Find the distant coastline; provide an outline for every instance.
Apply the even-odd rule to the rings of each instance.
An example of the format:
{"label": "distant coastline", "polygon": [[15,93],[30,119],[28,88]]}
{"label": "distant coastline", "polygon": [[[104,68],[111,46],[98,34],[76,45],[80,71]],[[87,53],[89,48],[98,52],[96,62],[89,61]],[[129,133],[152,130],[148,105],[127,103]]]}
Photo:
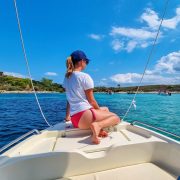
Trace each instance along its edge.
{"label": "distant coastline", "polygon": [[[32,89],[32,85],[30,79],[26,78],[20,78],[6,75],[2,72],[0,72],[0,93],[7,93],[5,94],[14,93],[25,93],[23,94],[33,93]],[[51,79],[43,78],[39,81],[33,80],[33,84],[34,88],[37,93],[63,93],[64,89],[61,84],[55,83]],[[139,93],[144,94],[144,93],[153,94],[158,94],[158,92],[162,93],[180,93],[180,84],[176,85],[148,85],[140,86],[138,94]],[[114,93],[120,93],[125,94],[123,93],[131,94],[135,94],[138,87],[136,86],[123,87],[119,84],[118,83],[116,87],[107,87],[103,86],[97,87],[94,88],[94,92],[101,93],[113,94]]]}
{"label": "distant coastline", "polygon": [[[0,94],[33,94],[34,92],[32,91],[6,91],[0,90]],[[51,91],[36,91],[36,93],[42,94],[40,93],[44,94],[43,93],[45,94],[46,92],[47,94],[50,93],[48,94],[53,93],[61,93],[63,92]]]}
{"label": "distant coastline", "polygon": [[[35,92],[31,91],[6,91],[0,90],[0,94],[32,94]],[[58,93],[56,94],[60,93],[64,93],[64,92],[48,91],[36,91],[37,94],[53,94],[53,93],[55,94]],[[158,93],[157,91],[145,92],[140,91],[140,92],[137,93],[140,94],[158,94]],[[118,92],[114,92],[113,94],[128,94],[128,92],[122,91]],[[180,94],[180,92],[178,91],[175,91],[170,93],[174,94]],[[102,92],[104,91],[97,92],[97,91],[94,93],[100,93],[109,94],[106,92]],[[131,93],[134,94],[136,93]]]}

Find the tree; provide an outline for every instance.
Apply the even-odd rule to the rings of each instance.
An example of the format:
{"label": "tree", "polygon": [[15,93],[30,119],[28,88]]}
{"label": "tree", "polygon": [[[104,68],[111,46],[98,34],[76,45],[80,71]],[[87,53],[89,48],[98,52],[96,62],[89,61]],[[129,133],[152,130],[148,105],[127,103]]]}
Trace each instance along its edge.
{"label": "tree", "polygon": [[0,76],[3,76],[4,75],[3,72],[0,72]]}
{"label": "tree", "polygon": [[52,86],[53,82],[54,81],[46,78],[42,78],[42,80],[41,81],[44,86],[48,87]]}

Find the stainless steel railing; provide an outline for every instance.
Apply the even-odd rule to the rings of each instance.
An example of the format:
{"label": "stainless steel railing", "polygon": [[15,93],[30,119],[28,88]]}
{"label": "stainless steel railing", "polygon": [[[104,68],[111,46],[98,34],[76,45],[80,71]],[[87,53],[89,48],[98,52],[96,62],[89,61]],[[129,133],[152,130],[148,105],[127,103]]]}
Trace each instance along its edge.
{"label": "stainless steel railing", "polygon": [[32,130],[25,134],[16,139],[8,144],[4,146],[0,149],[0,154],[2,152],[16,143],[28,136],[34,133],[39,134],[40,134],[40,131],[36,130],[38,129],[33,129],[35,130]]}
{"label": "stainless steel railing", "polygon": [[178,135],[167,131],[157,127],[155,127],[146,123],[144,123],[140,121],[134,121],[130,124],[132,125],[139,124],[143,125],[147,127],[150,127],[151,128],[159,131],[170,135],[179,139],[180,141],[180,136],[178,136]]}

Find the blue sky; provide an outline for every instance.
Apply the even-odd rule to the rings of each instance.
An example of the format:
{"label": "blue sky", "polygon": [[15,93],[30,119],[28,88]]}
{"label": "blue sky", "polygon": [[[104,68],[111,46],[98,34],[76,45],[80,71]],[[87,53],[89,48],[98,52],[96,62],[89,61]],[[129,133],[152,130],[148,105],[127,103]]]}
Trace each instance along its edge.
{"label": "blue sky", "polygon": [[[139,81],[143,72],[160,20],[165,3],[164,0],[101,0],[55,0],[51,1],[37,0],[17,0],[18,7],[22,30],[27,54],[33,79],[39,80],[43,77],[55,80],[54,82],[62,83],[65,71],[65,61],[71,52],[78,49],[83,50],[91,60],[85,72],[89,73],[94,80],[96,86],[117,86],[117,84],[124,86],[136,85]],[[169,3],[158,41],[142,84],[180,84],[180,4],[179,0],[171,0]],[[20,77],[26,77],[27,73],[20,42],[13,0],[2,0],[0,3],[0,70],[8,74]]]}

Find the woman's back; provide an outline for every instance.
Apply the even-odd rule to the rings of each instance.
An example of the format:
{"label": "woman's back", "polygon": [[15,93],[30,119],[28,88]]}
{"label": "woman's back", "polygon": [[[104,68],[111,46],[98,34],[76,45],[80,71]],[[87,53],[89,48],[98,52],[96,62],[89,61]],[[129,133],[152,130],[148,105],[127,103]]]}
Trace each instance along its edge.
{"label": "woman's back", "polygon": [[87,99],[85,94],[85,90],[94,88],[94,84],[92,78],[87,74],[82,72],[76,71],[74,71],[68,79],[67,76],[64,80],[63,86],[66,90],[66,93],[67,99],[70,105],[70,114],[72,115],[78,112],[88,109],[92,107],[89,103]]}

